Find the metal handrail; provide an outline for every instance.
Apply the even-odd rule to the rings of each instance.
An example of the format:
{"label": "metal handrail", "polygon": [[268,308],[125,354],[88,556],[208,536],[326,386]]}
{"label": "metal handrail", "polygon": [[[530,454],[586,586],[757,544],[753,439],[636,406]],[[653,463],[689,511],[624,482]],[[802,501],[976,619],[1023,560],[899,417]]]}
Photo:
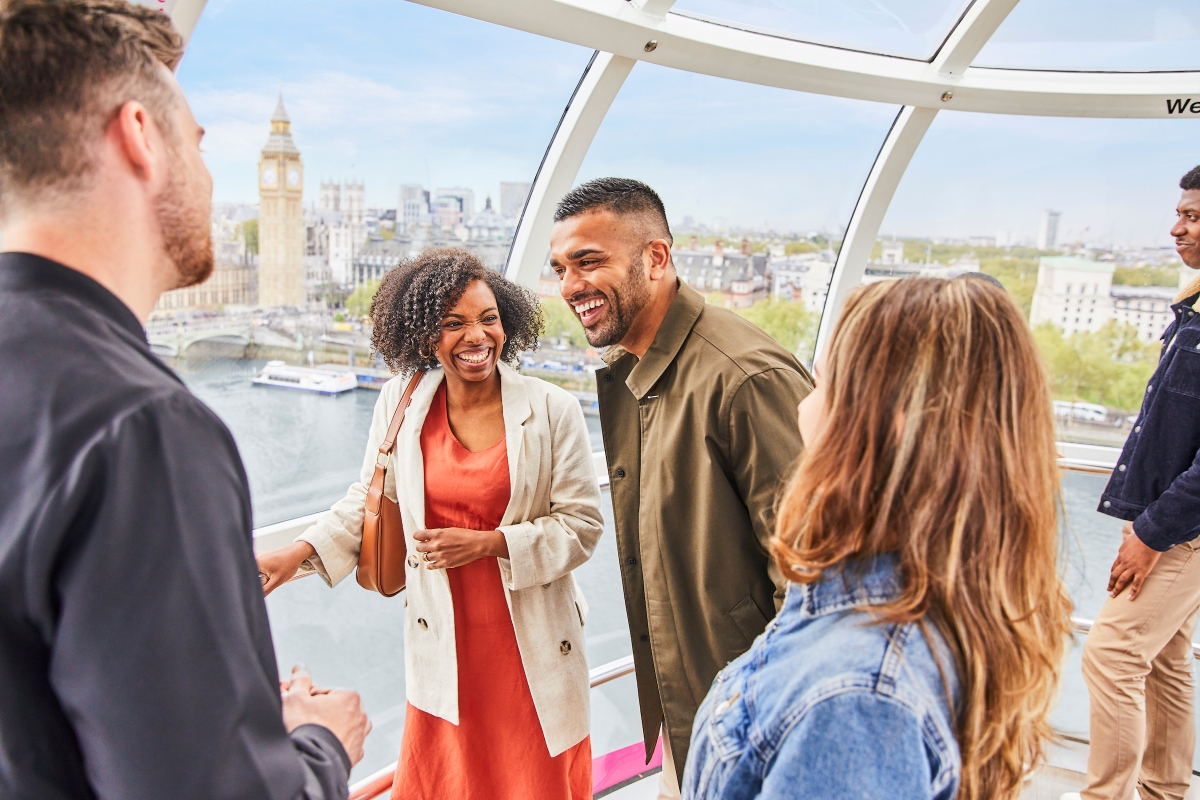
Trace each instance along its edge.
{"label": "metal handrail", "polygon": [[1113,469],[1113,465],[1101,462],[1091,461],[1080,459],[1074,459],[1061,457],[1057,460],[1059,468],[1065,471],[1079,472],[1083,473],[1108,475],[1112,473]]}
{"label": "metal handrail", "polygon": [[633,655],[629,655],[596,667],[589,671],[590,687],[594,688],[623,676],[631,674],[635,671]]}
{"label": "metal handrail", "polygon": [[[396,766],[391,765],[351,785],[348,800],[373,800],[392,788]],[[623,676],[631,674],[635,671],[633,656],[629,655],[593,668],[589,672],[589,686],[594,688]]]}

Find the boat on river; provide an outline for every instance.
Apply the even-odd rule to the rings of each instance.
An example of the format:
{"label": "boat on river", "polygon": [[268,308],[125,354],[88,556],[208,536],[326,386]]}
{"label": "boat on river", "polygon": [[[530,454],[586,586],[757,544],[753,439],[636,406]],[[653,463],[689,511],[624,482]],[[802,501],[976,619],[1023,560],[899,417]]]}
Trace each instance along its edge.
{"label": "boat on river", "polygon": [[355,376],[358,388],[376,390],[381,390],[384,385],[396,375],[386,369],[378,369],[371,367],[347,366],[339,364],[327,363],[319,365],[316,369],[337,373],[349,371]]}
{"label": "boat on river", "polygon": [[353,371],[344,368],[340,370],[320,369],[292,366],[282,361],[270,361],[253,380],[255,384],[310,392],[327,395],[335,395],[356,389],[359,381]]}

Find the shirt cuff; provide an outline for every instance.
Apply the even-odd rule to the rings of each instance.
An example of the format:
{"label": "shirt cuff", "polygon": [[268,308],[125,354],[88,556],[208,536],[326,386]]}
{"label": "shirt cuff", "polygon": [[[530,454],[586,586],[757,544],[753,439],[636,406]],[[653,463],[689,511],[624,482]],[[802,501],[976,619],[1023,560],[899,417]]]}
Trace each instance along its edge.
{"label": "shirt cuff", "polygon": [[1149,508],[1133,520],[1133,532],[1143,544],[1152,549],[1159,552],[1164,552],[1179,543],[1172,541],[1167,533],[1153,524],[1147,515]]}
{"label": "shirt cuff", "polygon": [[310,544],[317,552],[306,560],[331,588],[344,578],[345,574],[331,574],[326,560],[331,559],[330,563],[337,565],[339,560],[339,555],[336,545],[332,539],[319,525],[312,525],[296,538],[295,542],[304,542]]}

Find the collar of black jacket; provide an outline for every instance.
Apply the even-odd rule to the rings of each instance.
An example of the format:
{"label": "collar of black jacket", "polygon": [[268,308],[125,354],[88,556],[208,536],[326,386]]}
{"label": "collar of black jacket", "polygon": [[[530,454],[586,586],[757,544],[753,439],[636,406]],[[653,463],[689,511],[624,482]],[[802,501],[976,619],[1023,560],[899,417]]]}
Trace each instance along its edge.
{"label": "collar of black jacket", "polygon": [[638,401],[642,399],[651,389],[675,358],[705,306],[705,298],[680,280],[677,293],[657,333],[653,344],[632,371],[625,382]]}
{"label": "collar of black jacket", "polygon": [[16,252],[0,252],[0,292],[29,292],[44,291],[55,292],[73,297],[89,307],[103,314],[142,341],[146,341],[145,330],[130,308],[115,295],[95,280],[76,270],[49,259],[32,254]]}

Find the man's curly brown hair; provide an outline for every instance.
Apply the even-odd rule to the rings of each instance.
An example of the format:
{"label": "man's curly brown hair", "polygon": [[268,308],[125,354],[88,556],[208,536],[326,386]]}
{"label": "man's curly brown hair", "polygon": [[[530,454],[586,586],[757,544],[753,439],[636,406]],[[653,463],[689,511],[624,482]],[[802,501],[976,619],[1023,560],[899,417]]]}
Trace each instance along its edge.
{"label": "man's curly brown hair", "polygon": [[371,303],[370,316],[374,325],[372,343],[392,371],[403,374],[440,365],[431,351],[439,337],[443,318],[461,298],[470,282],[484,280],[496,298],[498,311],[506,338],[498,359],[518,368],[520,352],[535,349],[544,326],[541,306],[533,292],[506,279],[499,273],[485,267],[476,255],[462,248],[430,248],[414,258],[406,259],[385,275]]}

